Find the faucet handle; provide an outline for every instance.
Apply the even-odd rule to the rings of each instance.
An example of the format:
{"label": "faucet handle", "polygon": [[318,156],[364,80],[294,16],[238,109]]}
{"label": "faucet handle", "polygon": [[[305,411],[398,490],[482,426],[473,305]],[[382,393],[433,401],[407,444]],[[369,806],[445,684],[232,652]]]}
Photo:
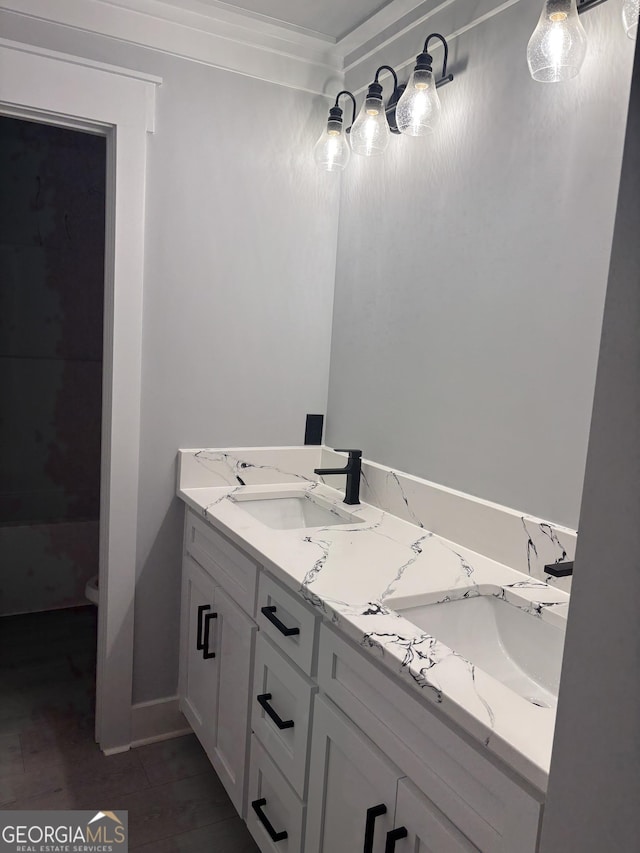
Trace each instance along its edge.
{"label": "faucet handle", "polygon": [[354,457],[357,458],[362,456],[362,451],[357,449],[342,449],[334,448],[334,452],[348,453],[350,457]]}

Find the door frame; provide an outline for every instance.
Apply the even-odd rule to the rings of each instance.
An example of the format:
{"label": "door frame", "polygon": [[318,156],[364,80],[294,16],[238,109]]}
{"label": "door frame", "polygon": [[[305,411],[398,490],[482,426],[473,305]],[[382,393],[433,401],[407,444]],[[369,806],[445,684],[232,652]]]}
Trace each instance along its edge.
{"label": "door frame", "polygon": [[155,94],[160,78],[0,38],[0,114],[71,128],[107,137],[102,436],[100,502],[98,648],[96,698],[96,739],[106,753],[122,751],[130,747],[134,648],[134,610],[138,509],[146,165],[147,134],[154,132]]}

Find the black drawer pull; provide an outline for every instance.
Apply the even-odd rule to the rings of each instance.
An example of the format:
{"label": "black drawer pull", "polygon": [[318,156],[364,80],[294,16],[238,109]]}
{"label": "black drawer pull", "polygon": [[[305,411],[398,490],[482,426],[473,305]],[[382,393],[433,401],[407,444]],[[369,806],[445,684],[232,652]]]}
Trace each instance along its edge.
{"label": "black drawer pull", "polygon": [[219,616],[216,612],[205,614],[204,621],[203,653],[203,659],[208,659],[215,658],[216,654],[209,650],[210,628],[211,620],[215,619]]}
{"label": "black drawer pull", "polygon": [[271,693],[257,695],[257,701],[279,729],[282,730],[294,727],[294,720],[288,720],[284,721],[271,706],[268,702],[273,698]]}
{"label": "black drawer pull", "polygon": [[385,850],[384,853],[394,853],[396,841],[407,837],[408,833],[406,827],[400,827],[388,832],[386,838]]}
{"label": "black drawer pull", "polygon": [[291,628],[287,627],[275,616],[276,608],[275,606],[265,606],[260,609],[261,611],[266,618],[286,637],[288,637],[300,634],[300,629],[296,627]]}
{"label": "black drawer pull", "polygon": [[197,611],[197,629],[196,648],[199,652],[204,649],[204,642],[202,638],[203,620],[204,612],[211,609],[210,605],[204,605],[198,606]]}
{"label": "black drawer pull", "polygon": [[287,839],[288,835],[287,831],[277,832],[262,810],[266,803],[265,797],[252,802],[251,804],[260,822],[265,828],[271,839],[275,843]]}
{"label": "black drawer pull", "polygon": [[364,845],[363,853],[373,853],[373,849],[375,826],[375,822],[376,818],[383,815],[388,811],[384,803],[368,808],[366,814],[366,819]]}

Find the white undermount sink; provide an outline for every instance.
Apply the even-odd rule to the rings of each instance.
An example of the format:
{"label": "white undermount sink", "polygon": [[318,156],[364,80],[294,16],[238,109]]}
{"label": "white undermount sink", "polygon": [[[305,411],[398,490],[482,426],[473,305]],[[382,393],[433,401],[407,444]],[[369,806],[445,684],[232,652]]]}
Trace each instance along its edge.
{"label": "white undermount sink", "polygon": [[405,618],[533,704],[543,707],[556,708],[565,633],[562,629],[493,595],[481,595],[433,604],[395,608]]}
{"label": "white undermount sink", "polygon": [[336,507],[330,502],[309,493],[296,492],[282,493],[235,495],[231,498],[241,509],[266,526],[276,529],[291,529],[312,528],[362,523],[362,519]]}

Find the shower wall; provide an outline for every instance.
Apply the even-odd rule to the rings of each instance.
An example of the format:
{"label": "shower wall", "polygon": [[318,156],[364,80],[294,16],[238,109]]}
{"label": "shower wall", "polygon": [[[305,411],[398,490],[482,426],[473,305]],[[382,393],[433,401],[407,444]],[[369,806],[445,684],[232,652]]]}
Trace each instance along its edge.
{"label": "shower wall", "polygon": [[0,615],[60,608],[85,603],[83,591],[87,579],[97,572],[99,503],[104,269],[105,141],[103,137],[0,116]]}

